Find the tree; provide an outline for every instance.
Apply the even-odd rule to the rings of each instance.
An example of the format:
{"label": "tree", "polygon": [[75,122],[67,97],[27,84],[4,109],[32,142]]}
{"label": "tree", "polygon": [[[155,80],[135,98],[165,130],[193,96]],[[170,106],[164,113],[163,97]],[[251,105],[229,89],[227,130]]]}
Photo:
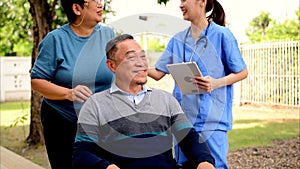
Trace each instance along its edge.
{"label": "tree", "polygon": [[282,22],[279,22],[269,17],[269,13],[261,12],[259,16],[255,17],[249,24],[249,26],[246,30],[246,34],[252,43],[256,42],[267,41],[279,41],[287,39],[292,40],[297,40],[299,39],[300,31],[299,21],[300,19],[299,10],[295,12],[299,20],[295,19],[286,19]]}
{"label": "tree", "polygon": [[[32,67],[37,57],[38,51],[38,45],[48,32],[52,30],[51,26],[53,22],[55,15],[55,7],[57,4],[57,0],[54,0],[48,3],[48,1],[46,0],[28,0],[30,4],[30,12],[33,19],[33,37],[32,62]],[[36,92],[32,90],[31,105],[31,111],[30,132],[28,138],[27,136],[27,141],[30,145],[43,144],[44,144],[44,142],[40,117],[40,106],[42,99],[39,93]]]}
{"label": "tree", "polygon": [[266,29],[269,25],[269,23],[273,20],[268,16],[271,14],[261,11],[259,16],[255,17],[250,23],[250,27],[246,30],[246,34],[252,42],[253,41],[258,41],[264,37],[265,37],[266,33]]}
{"label": "tree", "polygon": [[0,56],[17,56],[15,55],[24,56],[29,56],[30,54],[32,43],[32,29],[33,25],[31,21],[31,17],[29,13],[29,9],[30,7],[29,3],[25,0],[10,0],[6,1],[1,1],[0,4],[1,8],[0,9],[1,13],[0,22],[0,37],[1,35],[0,44],[1,42],[0,51]]}
{"label": "tree", "polygon": [[169,0],[168,0],[158,0],[156,1],[160,4],[164,3],[166,5],[168,1],[169,3]]}

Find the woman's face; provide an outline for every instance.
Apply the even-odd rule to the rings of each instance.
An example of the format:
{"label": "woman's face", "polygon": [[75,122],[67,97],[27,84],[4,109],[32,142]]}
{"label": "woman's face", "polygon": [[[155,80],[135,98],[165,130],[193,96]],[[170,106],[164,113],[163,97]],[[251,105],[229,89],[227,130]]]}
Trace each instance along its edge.
{"label": "woman's face", "polygon": [[206,0],[181,0],[180,7],[181,10],[183,15],[183,19],[188,21],[192,21],[196,19],[198,19],[204,16],[205,18],[205,10]]}
{"label": "woman's face", "polygon": [[86,22],[87,24],[91,23],[90,24],[94,25],[102,21],[103,18],[102,13],[103,9],[103,5],[101,0],[86,0],[84,4],[85,5],[83,10],[83,14],[82,17],[84,17],[84,22]]}

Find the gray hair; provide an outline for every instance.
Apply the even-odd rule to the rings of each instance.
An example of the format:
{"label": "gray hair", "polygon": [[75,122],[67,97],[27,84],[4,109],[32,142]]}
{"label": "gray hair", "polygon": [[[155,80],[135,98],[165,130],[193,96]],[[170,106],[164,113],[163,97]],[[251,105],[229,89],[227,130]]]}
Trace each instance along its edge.
{"label": "gray hair", "polygon": [[116,46],[118,43],[128,39],[133,39],[135,38],[131,35],[127,34],[123,34],[121,35],[120,35],[112,39],[107,43],[106,48],[106,53],[107,59],[113,59],[111,58],[117,50],[117,47]]}

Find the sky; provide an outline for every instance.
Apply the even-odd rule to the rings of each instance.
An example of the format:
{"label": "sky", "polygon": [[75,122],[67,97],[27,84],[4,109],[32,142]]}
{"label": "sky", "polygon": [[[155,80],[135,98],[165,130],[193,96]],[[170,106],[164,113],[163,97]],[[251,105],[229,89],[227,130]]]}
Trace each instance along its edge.
{"label": "sky", "polygon": [[[282,21],[287,18],[292,19],[297,19],[295,13],[299,6],[299,0],[219,0],[225,11],[226,15],[226,22],[229,23],[229,27],[239,42],[242,42],[247,40],[245,33],[245,29],[249,26],[249,22],[254,18],[259,15],[261,11],[270,13],[270,17],[275,20]],[[169,15],[182,19],[182,14],[179,8],[180,0],[170,0],[165,7],[165,4],[159,5],[156,0],[113,0],[111,5],[113,10],[117,12],[115,16],[109,16],[109,19],[107,20],[107,24],[115,22],[125,17],[126,17],[138,14],[151,13],[159,13]]]}

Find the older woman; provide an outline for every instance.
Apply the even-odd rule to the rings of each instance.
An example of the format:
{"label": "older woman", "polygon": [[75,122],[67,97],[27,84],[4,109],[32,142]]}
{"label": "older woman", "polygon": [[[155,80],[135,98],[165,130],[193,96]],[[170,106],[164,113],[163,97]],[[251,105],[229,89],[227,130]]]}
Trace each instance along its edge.
{"label": "older woman", "polygon": [[93,93],[101,91],[110,87],[113,79],[113,74],[109,71],[105,65],[106,61],[105,46],[107,42],[115,36],[114,32],[109,28],[98,24],[102,19],[103,3],[99,0],[60,0],[68,19],[69,23],[49,33],[39,45],[39,53],[31,74],[31,83],[32,89],[38,92],[43,96],[43,100],[41,108],[41,116],[44,132],[45,143],[50,163],[52,169],[70,169],[72,164],[72,153],[76,130],[77,115],[84,101]]}

